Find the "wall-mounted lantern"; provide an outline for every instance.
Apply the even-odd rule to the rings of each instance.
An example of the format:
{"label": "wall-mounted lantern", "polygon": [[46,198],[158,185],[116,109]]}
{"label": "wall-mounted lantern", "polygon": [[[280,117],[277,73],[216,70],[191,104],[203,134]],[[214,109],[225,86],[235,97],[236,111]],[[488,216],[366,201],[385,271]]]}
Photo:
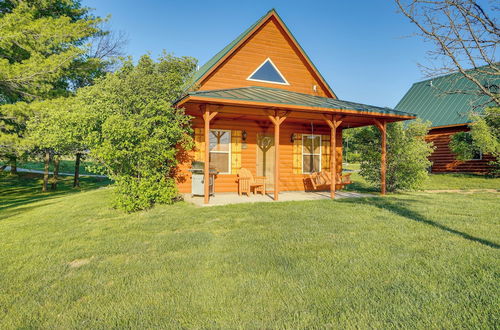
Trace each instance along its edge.
{"label": "wall-mounted lantern", "polygon": [[244,131],[243,129],[242,134],[242,141],[241,148],[243,149],[247,149],[247,139],[248,135],[245,129]]}
{"label": "wall-mounted lantern", "polygon": [[290,137],[290,142],[292,142],[293,143],[296,139],[297,137],[295,133],[292,133]]}

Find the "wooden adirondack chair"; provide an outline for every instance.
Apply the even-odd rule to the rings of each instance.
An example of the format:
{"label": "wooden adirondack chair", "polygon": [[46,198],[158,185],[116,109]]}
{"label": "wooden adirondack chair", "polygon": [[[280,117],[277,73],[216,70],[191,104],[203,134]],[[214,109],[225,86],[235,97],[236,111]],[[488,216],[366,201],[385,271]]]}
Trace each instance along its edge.
{"label": "wooden adirondack chair", "polygon": [[[312,185],[314,190],[315,190],[320,186],[325,186],[325,185],[329,186],[331,182],[331,175],[329,171],[325,171],[323,170],[319,172],[310,173],[312,174],[308,175]],[[336,176],[336,185],[341,185],[342,187],[353,182],[350,180],[351,173],[350,173],[342,175],[338,174]]]}
{"label": "wooden adirondack chair", "polygon": [[254,177],[251,172],[247,169],[241,168],[238,174],[238,195],[245,193],[248,197],[253,187],[254,194],[259,191],[263,196],[266,192],[265,185],[266,178],[262,176]]}

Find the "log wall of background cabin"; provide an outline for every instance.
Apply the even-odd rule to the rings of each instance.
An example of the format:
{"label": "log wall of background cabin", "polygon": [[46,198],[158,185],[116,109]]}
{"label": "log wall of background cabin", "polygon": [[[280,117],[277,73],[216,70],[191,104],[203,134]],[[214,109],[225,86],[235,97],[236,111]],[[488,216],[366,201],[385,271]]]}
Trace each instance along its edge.
{"label": "log wall of background cabin", "polygon": [[494,159],[489,155],[483,155],[483,159],[479,160],[462,161],[457,160],[450,148],[449,145],[452,135],[458,132],[465,132],[470,130],[466,125],[462,126],[458,126],[442,128],[431,129],[425,140],[433,142],[436,149],[429,158],[433,163],[432,168],[432,172],[436,173],[453,172],[464,172],[485,174],[492,168],[488,163]]}
{"label": "log wall of background cabin", "polygon": [[[312,190],[307,179],[309,174],[293,174],[293,144],[291,141],[291,134],[296,133],[307,134],[311,134],[311,129],[309,123],[300,124],[288,122],[285,120],[280,129],[280,191],[295,191]],[[257,175],[257,133],[265,133],[274,134],[273,126],[269,120],[264,119],[258,123],[252,120],[226,120],[216,117],[210,125],[210,129],[243,130],[247,131],[247,148],[242,150],[241,159],[241,166],[251,171],[253,175]],[[178,188],[181,193],[191,193],[191,184],[190,173],[188,170],[191,166],[191,161],[194,157],[194,151],[189,153],[189,157],[179,166],[178,177]],[[216,175],[215,184],[215,192],[237,192],[237,173]],[[337,173],[342,173],[342,132],[339,128],[337,135],[336,148],[337,154]],[[326,126],[315,127],[314,134],[329,135],[329,128]],[[198,117],[193,120],[193,127],[203,127],[203,121]],[[342,186],[337,186],[338,190]]]}

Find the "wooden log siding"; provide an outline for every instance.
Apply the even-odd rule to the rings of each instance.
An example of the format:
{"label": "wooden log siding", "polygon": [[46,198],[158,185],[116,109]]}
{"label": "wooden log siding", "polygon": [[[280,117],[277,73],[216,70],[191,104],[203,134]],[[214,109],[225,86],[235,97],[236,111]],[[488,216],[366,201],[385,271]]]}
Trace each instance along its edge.
{"label": "wooden log siding", "polygon": [[236,175],[241,168],[241,160],[242,154],[241,156],[242,150],[241,146],[242,140],[242,131],[240,130],[231,130],[231,173]]}
{"label": "wooden log siding", "polygon": [[204,129],[200,127],[201,128],[196,128],[194,129],[195,135],[194,139],[195,141],[194,160],[197,161],[204,161],[205,150],[204,133]]}
{"label": "wooden log siding", "polygon": [[485,174],[491,170],[491,165],[488,164],[495,159],[490,155],[483,155],[482,160],[459,161],[449,147],[449,143],[453,134],[460,132],[465,132],[470,130],[466,125],[460,126],[443,128],[431,129],[426,138],[427,141],[433,142],[436,149],[429,158],[433,163],[431,171],[436,173],[453,172],[465,172]]}
{"label": "wooden log siding", "polygon": [[298,133],[294,133],[293,152],[293,158],[292,162],[293,174],[302,174],[302,167],[303,163],[302,158],[302,134]]}
{"label": "wooden log siding", "polygon": [[[200,90],[207,90],[251,86],[260,86],[285,89],[296,92],[323,96],[332,97],[329,92],[315,76],[306,61],[280,26],[276,20],[273,18],[268,21],[231,56],[218,68],[201,83]],[[289,85],[283,85],[247,80],[248,76],[269,57],[271,59],[289,83]],[[317,85],[317,91],[313,92],[313,85]]]}
{"label": "wooden log siding", "polygon": [[326,171],[330,171],[330,163],[331,159],[330,154],[331,154],[330,141],[330,135],[321,135],[321,169]]}
{"label": "wooden log siding", "polygon": [[[291,134],[295,133],[298,141],[302,138],[301,134],[311,134],[310,128],[306,125],[297,124],[285,121],[281,126],[280,131],[280,191],[298,191],[310,188],[307,181],[308,175],[302,173],[302,166],[300,162],[300,168],[294,163],[294,150],[297,150],[297,145],[291,141]],[[247,148],[241,150],[241,166],[250,170],[253,175],[257,175],[257,133],[262,133],[273,134],[273,127],[270,121],[268,127],[262,127],[254,121],[236,120],[226,120],[217,117],[211,124],[211,129],[244,130],[247,132]],[[215,192],[237,192],[237,173],[218,175],[215,182]],[[190,164],[184,163],[179,166],[180,175],[183,179],[178,181],[178,186],[181,193],[191,193],[191,181],[189,172]],[[337,163],[337,173],[342,173],[342,136],[341,129],[338,129],[336,139]],[[329,136],[329,128],[321,126],[315,129],[315,134]],[[203,121],[197,118],[193,122],[194,128],[203,127]],[[302,162],[302,154],[300,153],[299,161]],[[343,188],[338,185],[337,189]]]}

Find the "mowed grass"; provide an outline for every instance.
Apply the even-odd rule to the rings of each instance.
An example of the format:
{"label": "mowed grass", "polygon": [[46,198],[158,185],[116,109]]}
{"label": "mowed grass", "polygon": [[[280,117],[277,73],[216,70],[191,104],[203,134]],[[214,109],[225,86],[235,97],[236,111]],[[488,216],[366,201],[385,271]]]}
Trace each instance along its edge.
{"label": "mowed grass", "polygon": [[[268,203],[199,208],[182,202],[171,206],[158,206],[148,211],[128,215],[109,207],[111,189],[105,188],[30,200],[23,204],[12,203],[0,211],[0,328],[143,328],[147,327],[190,328],[296,328],[300,327],[373,328],[497,328],[500,324],[500,240],[499,195],[495,193],[461,194],[435,194],[415,193],[372,198],[281,203]],[[27,198],[38,193],[26,192]]]}
{"label": "mowed grass", "polygon": [[8,173],[0,172],[0,220],[13,214],[17,214],[21,213],[25,210],[39,207],[34,202],[41,200],[48,201],[60,196],[103,187],[111,183],[109,179],[105,178],[89,177],[80,177],[80,188],[73,188],[73,177],[60,177],[58,181],[57,190],[45,193],[41,193],[43,179],[41,175],[32,173],[19,173],[16,175],[11,175]]}
{"label": "mowed grass", "polygon": [[482,175],[472,174],[450,173],[443,174],[431,174],[429,180],[424,185],[423,189],[434,190],[450,190],[489,189],[495,189],[500,191],[500,178]]}

